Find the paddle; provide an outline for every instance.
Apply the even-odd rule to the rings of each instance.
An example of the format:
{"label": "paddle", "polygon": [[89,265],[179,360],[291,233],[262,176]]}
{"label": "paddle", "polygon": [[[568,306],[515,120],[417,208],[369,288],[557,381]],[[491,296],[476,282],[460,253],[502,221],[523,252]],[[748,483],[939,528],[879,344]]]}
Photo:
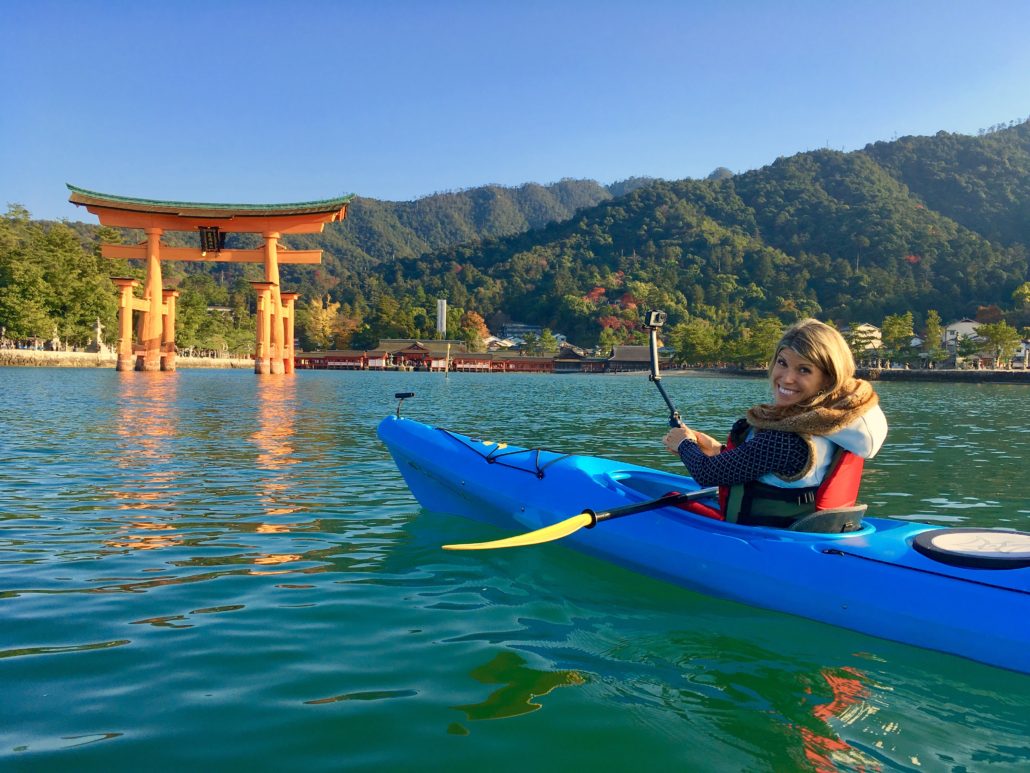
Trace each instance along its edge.
{"label": "paddle", "polygon": [[579,514],[543,528],[516,536],[487,542],[444,545],[443,548],[449,550],[473,550],[506,548],[539,544],[563,538],[583,528],[591,528],[601,521],[622,517],[715,495],[718,490],[715,486],[685,494],[671,492],[658,498],[599,512],[587,509]]}

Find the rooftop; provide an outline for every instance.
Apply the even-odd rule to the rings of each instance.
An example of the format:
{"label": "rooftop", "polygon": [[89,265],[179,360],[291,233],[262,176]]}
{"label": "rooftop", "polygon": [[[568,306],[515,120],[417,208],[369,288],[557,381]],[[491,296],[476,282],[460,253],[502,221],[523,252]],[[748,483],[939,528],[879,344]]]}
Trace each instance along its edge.
{"label": "rooftop", "polygon": [[89,190],[66,184],[71,193],[68,201],[81,206],[96,206],[128,211],[186,216],[229,217],[236,215],[249,215],[262,216],[330,213],[340,210],[351,202],[354,194],[325,200],[277,204],[241,204],[165,201],[112,195]]}

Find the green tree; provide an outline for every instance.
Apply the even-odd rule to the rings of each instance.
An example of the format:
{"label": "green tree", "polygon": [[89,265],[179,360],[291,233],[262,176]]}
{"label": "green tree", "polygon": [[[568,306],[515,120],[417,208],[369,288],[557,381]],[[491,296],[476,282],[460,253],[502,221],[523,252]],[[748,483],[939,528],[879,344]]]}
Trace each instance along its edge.
{"label": "green tree", "polygon": [[1012,294],[1012,299],[1017,308],[1026,308],[1030,307],[1030,281],[1021,283]]}
{"label": "green tree", "polygon": [[44,277],[49,287],[48,310],[58,336],[65,342],[78,346],[86,345],[94,335],[96,321],[100,319],[104,326],[111,330],[115,320],[115,292],[99,254],[85,250],[74,232],[65,223],[50,224],[33,235],[33,262],[43,267]]}
{"label": "green tree", "polygon": [[0,222],[0,326],[8,338],[50,338],[54,329],[54,322],[49,312],[50,289],[46,280],[43,266],[31,257],[34,250],[33,242],[39,237],[40,231],[39,227],[31,223],[28,211],[19,205],[12,204]]}
{"label": "green tree", "polygon": [[540,356],[543,352],[543,348],[541,343],[540,336],[532,332],[527,332],[522,337],[524,342],[522,347],[522,351],[531,356]]}
{"label": "green tree", "polygon": [[317,350],[324,350],[329,348],[333,341],[336,317],[340,309],[340,302],[331,302],[327,296],[323,298],[312,298],[306,304],[302,304],[303,309],[302,313],[298,314],[299,330],[304,348],[311,348]]}
{"label": "green tree", "polygon": [[726,359],[736,362],[743,367],[758,367],[768,365],[776,345],[782,336],[783,324],[777,317],[764,317],[756,320],[751,326],[741,327],[734,336],[727,339],[724,348]]}
{"label": "green tree", "polygon": [[699,365],[711,362],[716,359],[723,345],[723,336],[717,327],[711,322],[697,317],[693,317],[670,327],[669,338],[671,344],[676,350],[678,359],[683,362]]}
{"label": "green tree", "polygon": [[878,349],[882,342],[876,338],[873,328],[860,325],[852,325],[844,336],[856,362],[861,362],[873,359],[878,361],[879,357]]}
{"label": "green tree", "polygon": [[930,362],[936,362],[943,361],[947,356],[942,344],[944,330],[941,318],[938,312],[931,308],[927,313],[925,328],[925,335],[923,348],[927,355]]}
{"label": "green tree", "polygon": [[615,346],[619,345],[621,340],[617,332],[612,328],[608,327],[604,327],[599,336],[598,344],[595,351],[598,356],[606,357],[611,355]]}
{"label": "green tree", "polygon": [[207,315],[206,301],[203,293],[182,291],[176,306],[176,324],[175,341],[178,348],[186,352],[196,348],[202,348],[201,337],[201,330],[205,323]]}
{"label": "green tree", "polygon": [[558,351],[559,345],[558,340],[549,328],[544,328],[539,338],[539,346],[542,353],[547,354],[552,354]]}
{"label": "green tree", "polygon": [[8,338],[49,338],[54,328],[54,323],[48,312],[49,288],[39,267],[22,260],[15,254],[0,255],[0,325]]}
{"label": "green tree", "polygon": [[[412,308],[404,306],[394,297],[382,292],[374,304],[368,323],[371,329],[379,339],[386,338],[408,338],[413,337],[415,330]],[[339,310],[337,306],[333,313],[333,318]]]}
{"label": "green tree", "polygon": [[[446,315],[446,335],[442,338],[451,338],[460,336],[460,332],[462,327],[462,319],[465,313],[464,309],[455,305],[448,304]],[[434,333],[434,337],[438,338],[442,337],[438,333]],[[434,317],[434,331],[435,329],[435,315]]]}
{"label": "green tree", "polygon": [[957,338],[956,343],[956,355],[961,358],[965,358],[973,356],[981,352],[984,346],[984,340],[977,335],[962,335]]}
{"label": "green tree", "polygon": [[1006,366],[1010,361],[1012,356],[1019,347],[1021,339],[1018,331],[1003,321],[1002,322],[981,324],[977,330],[977,335],[985,341],[984,350],[989,351],[995,356],[997,366]]}
{"label": "green tree", "polygon": [[107,329],[114,330],[116,315],[115,293],[107,274],[110,264],[100,257],[98,248],[87,248],[77,232],[66,224],[31,221],[28,211],[18,205],[11,205],[0,221],[0,325],[11,338],[50,338],[57,335],[66,343],[78,346],[87,344],[95,335],[97,320]]}
{"label": "green tree", "polygon": [[912,311],[901,314],[889,315],[885,317],[881,329],[884,344],[893,357],[903,358],[908,356],[911,340],[914,335]]}

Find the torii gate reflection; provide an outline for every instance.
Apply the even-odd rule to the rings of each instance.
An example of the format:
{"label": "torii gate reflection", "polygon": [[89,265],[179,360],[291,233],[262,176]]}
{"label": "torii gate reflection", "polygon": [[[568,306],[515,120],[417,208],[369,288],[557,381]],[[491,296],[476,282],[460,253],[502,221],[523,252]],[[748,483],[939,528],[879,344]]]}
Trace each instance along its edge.
{"label": "torii gate reflection", "polygon": [[[279,264],[320,264],[321,250],[279,250],[278,243],[283,234],[320,233],[327,222],[343,221],[352,196],[319,201],[272,205],[230,204],[160,201],[116,196],[69,186],[71,203],[84,207],[106,226],[143,229],[147,240],[137,245],[104,244],[101,248],[103,257],[115,259],[146,259],[147,269],[142,299],[132,293],[139,281],[129,278],[113,278],[120,291],[117,370],[175,371],[175,302],[179,292],[162,288],[161,260],[178,260],[264,263],[265,281],[252,283],[258,296],[255,374],[293,372],[294,304],[297,294],[280,292]],[[225,233],[260,233],[264,240],[264,248],[245,250],[224,249]],[[200,248],[164,246],[161,242],[162,233],[169,231],[199,231]],[[139,346],[133,346],[132,311],[140,311]]]}

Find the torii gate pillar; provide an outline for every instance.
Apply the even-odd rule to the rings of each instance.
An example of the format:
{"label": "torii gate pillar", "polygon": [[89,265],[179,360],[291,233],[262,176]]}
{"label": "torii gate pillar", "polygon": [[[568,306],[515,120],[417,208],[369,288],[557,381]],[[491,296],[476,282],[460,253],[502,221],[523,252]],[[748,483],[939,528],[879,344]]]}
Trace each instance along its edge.
{"label": "torii gate pillar", "polygon": [[269,294],[268,313],[271,327],[266,326],[266,334],[269,338],[270,373],[281,374],[285,372],[284,359],[284,319],[280,288],[280,282],[277,251],[277,246],[280,233],[273,231],[263,233],[265,254],[265,279],[269,286]]}
{"label": "torii gate pillar", "polygon": [[165,371],[176,371],[176,348],[174,339],[176,319],[176,300],[180,294],[177,290],[164,289],[162,293],[164,302],[163,306],[161,347],[160,352],[160,370]]}
{"label": "torii gate pillar", "polygon": [[161,371],[161,347],[164,327],[163,290],[161,264],[161,242],[162,228],[152,227],[146,229],[147,243],[147,263],[146,282],[144,288],[144,300],[149,303],[140,320],[140,339],[143,347],[142,362],[137,368],[144,371]]}
{"label": "torii gate pillar", "polygon": [[135,364],[133,348],[132,311],[142,305],[142,300],[135,298],[132,290],[140,284],[137,279],[117,277],[112,280],[120,290],[119,307],[119,335],[117,347],[117,359],[116,370],[120,371],[133,370]]}
{"label": "torii gate pillar", "polygon": [[[278,289],[272,282],[252,281],[251,284],[257,296],[256,347],[254,373],[259,374],[267,374],[276,372],[273,368],[275,359],[272,353],[272,328],[273,320],[272,297],[273,288]],[[279,373],[283,372],[281,358],[279,358]]]}
{"label": "torii gate pillar", "polygon": [[295,363],[295,349],[294,345],[295,335],[295,302],[300,294],[295,292],[285,292],[280,294],[283,306],[284,322],[284,352],[283,361],[286,374],[294,373]]}

